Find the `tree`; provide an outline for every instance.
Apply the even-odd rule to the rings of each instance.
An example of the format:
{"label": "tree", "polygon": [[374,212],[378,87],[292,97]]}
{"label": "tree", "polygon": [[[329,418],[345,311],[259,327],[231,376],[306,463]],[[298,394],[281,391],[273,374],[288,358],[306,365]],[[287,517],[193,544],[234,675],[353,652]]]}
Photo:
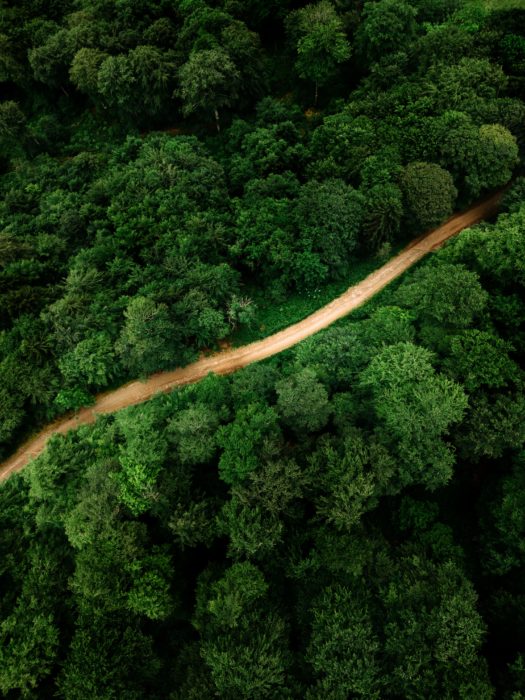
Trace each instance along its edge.
{"label": "tree", "polygon": [[151,553],[140,559],[133,561],[129,567],[132,579],[132,584],[128,594],[128,607],[133,613],[144,616],[151,620],[165,620],[173,610],[173,597],[171,593],[171,576],[173,572],[170,555],[158,548],[153,547]]}
{"label": "tree", "polygon": [[[102,98],[104,105],[108,108],[126,115],[133,113],[133,88],[134,78],[132,68],[129,60],[126,55],[121,54],[114,56],[109,56],[101,62],[97,76],[97,89]],[[77,79],[81,76],[77,74]]]}
{"label": "tree", "polygon": [[119,458],[120,470],[113,475],[120,487],[120,499],[134,515],[138,515],[146,511],[157,498],[157,477],[167,453],[167,439],[165,434],[159,430],[159,417],[156,413],[154,404],[129,408],[119,414],[117,420],[117,424],[125,439],[125,444],[120,446]]}
{"label": "tree", "polygon": [[269,404],[274,403],[275,389],[275,385],[279,377],[278,371],[274,368],[265,363],[259,363],[250,365],[234,374],[231,379],[231,387],[233,406],[237,409],[242,406],[259,401]]}
{"label": "tree", "polygon": [[210,669],[218,694],[224,697],[252,698],[258,700],[278,695],[285,691],[285,676],[288,660],[285,648],[285,624],[269,603],[266,594],[269,587],[262,574],[252,563],[244,562],[232,565],[218,581],[211,582],[209,572],[205,572],[198,585],[196,611],[193,623],[202,636],[201,654]]}
{"label": "tree", "polygon": [[346,389],[355,379],[356,374],[366,366],[370,359],[369,348],[364,345],[359,324],[351,324],[343,328],[338,326],[327,329],[314,338],[307,339],[296,347],[294,351],[297,365],[314,371],[323,384],[330,387],[332,391]]}
{"label": "tree", "polygon": [[358,237],[363,217],[364,197],[341,180],[331,179],[323,182],[312,180],[302,187],[296,206],[296,216],[300,234],[300,242],[303,249],[318,253],[321,263],[327,266],[334,277],[348,268],[349,261],[358,244]]}
{"label": "tree", "polygon": [[131,700],[138,700],[151,693],[151,682],[160,669],[160,662],[153,649],[152,639],[144,634],[137,623],[122,616],[105,617],[82,615],[78,623],[70,647],[57,683],[60,694],[69,700],[95,699],[108,700],[117,697],[125,697]]}
{"label": "tree", "polygon": [[501,200],[500,208],[500,212],[514,213],[518,212],[521,208],[525,199],[525,177],[521,176],[517,176],[514,180],[511,186],[505,192]]}
{"label": "tree", "polygon": [[356,37],[356,42],[362,55],[366,56],[371,63],[383,56],[400,50],[408,45],[414,37],[416,32],[416,23],[415,19],[417,11],[412,5],[402,0],[379,0],[379,2],[372,2],[368,0],[364,5],[361,22]]}
{"label": "tree", "polygon": [[395,461],[385,448],[374,439],[365,436],[352,427],[345,431],[344,440],[336,441],[325,435],[319,442],[316,450],[310,459],[310,467],[309,480],[320,492],[315,501],[316,512],[339,532],[352,532],[358,527],[363,515],[374,508],[382,495],[395,493],[398,487],[393,481],[396,471]]}
{"label": "tree", "polygon": [[263,95],[267,86],[267,72],[266,59],[262,50],[259,35],[249,30],[244,22],[234,21],[221,31],[221,45],[227,52],[240,75],[240,81],[243,87],[242,96],[259,97]]}
{"label": "tree", "polygon": [[71,81],[77,89],[87,94],[93,99],[97,97],[99,87],[98,82],[99,71],[102,64],[108,58],[107,54],[95,48],[91,48],[83,47],[75,55],[72,62],[69,73]]}
{"label": "tree", "polygon": [[338,16],[334,7],[329,0],[322,0],[316,4],[310,4],[303,8],[292,13],[287,20],[288,29],[296,42],[297,58],[295,66],[300,78],[313,80],[315,84],[315,95],[314,104],[318,102],[318,87],[324,85],[336,73],[337,65],[349,59],[351,50],[343,28],[343,23]]}
{"label": "tree", "polygon": [[24,605],[12,615],[4,619],[0,627],[0,640],[2,644],[2,650],[0,656],[2,667],[0,671],[0,687],[4,693],[17,689],[26,694],[31,692],[37,687],[40,680],[50,674],[55,660],[59,637],[58,629],[54,623],[53,616],[41,610]]}
{"label": "tree", "polygon": [[479,127],[478,140],[472,171],[466,177],[467,184],[473,196],[478,196],[483,189],[494,188],[506,184],[511,178],[513,168],[518,164],[518,148],[515,137],[504,127],[499,124],[486,124]]}
{"label": "tree", "polygon": [[360,171],[366,161],[374,152],[377,148],[376,126],[372,120],[365,116],[354,116],[346,112],[326,116],[323,122],[313,133],[310,146],[310,150],[313,162],[309,167],[311,177],[318,179],[339,178],[358,184]]}
{"label": "tree", "polygon": [[290,426],[299,434],[318,431],[326,425],[330,414],[330,406],[328,394],[325,388],[317,379],[315,372],[309,368],[305,368],[292,376],[277,383],[276,388],[278,397],[277,408],[284,423]]}
{"label": "tree", "polygon": [[413,324],[413,313],[395,306],[382,306],[372,312],[369,318],[363,321],[360,325],[362,329],[362,339],[369,352],[370,359],[376,350],[380,350],[383,347],[401,342],[413,342],[415,337],[415,330]]}
{"label": "tree", "polygon": [[[454,12],[460,8],[461,4],[461,0],[411,0],[412,6],[418,10],[417,16],[418,22],[431,22],[437,24],[449,18]],[[450,32],[450,26],[447,25],[447,28]]]}
{"label": "tree", "polygon": [[457,192],[450,173],[434,163],[414,162],[406,166],[400,180],[400,184],[404,195],[405,203],[405,214],[412,227],[418,230],[424,230],[436,226],[453,213]]}
{"label": "tree", "polygon": [[238,71],[227,52],[220,48],[215,48],[195,52],[191,54],[189,59],[179,70],[180,89],[178,91],[183,102],[183,112],[186,117],[195,112],[201,111],[205,112],[212,111],[215,116],[217,131],[220,131],[220,122],[219,109],[231,106],[238,97],[240,76]]}
{"label": "tree", "polygon": [[351,696],[373,698],[379,697],[380,669],[380,643],[375,630],[367,603],[367,595],[364,589],[353,590],[338,584],[325,588],[310,609],[312,630],[305,658],[312,666],[318,683],[309,689],[306,697],[310,700],[320,700],[324,698],[343,700]]}
{"label": "tree", "polygon": [[230,248],[231,254],[238,257],[246,268],[257,272],[267,279],[273,281],[281,276],[291,276],[290,263],[293,247],[293,229],[292,206],[288,200],[267,198],[243,200],[237,204],[235,221],[236,233],[235,240]]}
{"label": "tree", "polygon": [[448,110],[439,116],[425,120],[420,141],[423,145],[424,157],[436,162],[451,173],[459,189],[464,190],[466,186],[465,179],[474,175],[476,154],[479,150],[479,133],[475,123],[468,115],[463,112],[452,110]]}
{"label": "tree", "polygon": [[219,463],[219,471],[221,479],[229,484],[241,483],[257,466],[261,459],[265,444],[273,442],[279,438],[280,432],[278,426],[277,415],[273,408],[254,403],[242,408],[238,411],[234,421],[227,425],[220,428],[217,432],[217,443],[223,450]]}
{"label": "tree", "polygon": [[487,629],[476,607],[478,595],[458,563],[451,561],[440,562],[410,550],[409,544],[401,555],[379,591],[381,602],[381,616],[385,635],[383,649],[386,656],[386,673],[382,680],[389,693],[408,698],[423,693],[426,697],[454,695],[465,698],[474,697],[490,700],[493,695],[485,660],[478,654]]}
{"label": "tree", "polygon": [[402,194],[399,188],[393,184],[379,184],[372,187],[366,194],[365,211],[362,229],[364,246],[369,250],[374,251],[379,250],[383,244],[393,241],[398,235],[403,214]]}
{"label": "tree", "polygon": [[263,560],[275,549],[276,545],[282,541],[284,527],[280,519],[260,506],[247,503],[245,498],[239,497],[238,493],[224,504],[217,518],[218,529],[220,533],[228,537],[228,555],[233,558],[246,558]]}
{"label": "tree", "polygon": [[525,468],[524,455],[522,452],[513,462],[511,473],[503,478],[495,488],[491,485],[491,492],[487,494],[480,524],[482,535],[482,551],[485,555],[480,558],[483,567],[488,575],[497,575],[502,576],[515,569],[521,569],[525,561],[525,546],[524,542],[525,526]]}
{"label": "tree", "polygon": [[285,692],[285,674],[287,663],[285,644],[285,626],[283,621],[274,611],[262,616],[258,613],[248,612],[243,627],[234,635],[222,632],[203,642],[201,646],[201,653],[211,672],[218,693],[224,697],[233,697],[260,700]]}
{"label": "tree", "polygon": [[460,61],[453,63],[448,63],[439,62],[432,66],[428,76],[437,86],[436,107],[445,110],[458,110],[476,117],[480,104],[486,104],[489,100],[497,98],[506,88],[508,79],[500,65],[491,62],[486,58],[479,58],[464,56]]}
{"label": "tree", "polygon": [[62,374],[68,383],[83,386],[104,387],[118,372],[118,367],[111,338],[106,332],[100,332],[79,342],[73,350],[61,357],[58,364]]}
{"label": "tree", "polygon": [[247,479],[243,484],[237,485],[232,488],[232,496],[240,502],[254,508],[259,508],[275,517],[287,512],[290,505],[303,495],[303,491],[308,481],[308,477],[294,460],[288,459],[273,459],[266,462],[259,468],[250,473]]}
{"label": "tree", "polygon": [[0,82],[5,82],[12,81],[18,83],[23,83],[24,79],[24,68],[17,58],[13,45],[8,36],[4,33],[0,33]]}
{"label": "tree", "polygon": [[435,264],[426,265],[412,273],[399,289],[396,295],[397,304],[412,309],[422,323],[431,324],[441,332],[446,329],[466,328],[482,315],[488,301],[488,294],[480,284],[478,275],[462,265],[448,263],[440,260]]}
{"label": "tree", "polygon": [[125,322],[115,348],[122,359],[123,364],[134,374],[144,375],[169,366],[175,363],[177,337],[174,326],[170,319],[167,306],[163,304],[157,304],[150,298],[142,296],[136,296],[130,300],[124,314]]}
{"label": "tree", "polygon": [[70,36],[66,29],[60,29],[47,37],[44,43],[29,49],[28,54],[28,59],[35,79],[51,87],[63,87],[67,82],[67,70],[75,53],[75,49]]}
{"label": "tree", "polygon": [[240,325],[246,325],[251,326],[256,318],[257,314],[257,307],[249,297],[240,297],[233,295],[228,305],[227,316],[230,327],[235,330]]}
{"label": "tree", "polygon": [[166,103],[169,93],[168,87],[174,76],[175,66],[167,54],[152,46],[139,45],[127,54],[133,77],[135,104],[135,113],[154,116],[159,114]]}
{"label": "tree", "polygon": [[[235,628],[243,623],[243,617],[258,599],[265,596],[269,587],[261,571],[254,565],[248,562],[234,564],[224,572],[223,576],[209,587],[206,601],[197,601],[197,618],[194,623],[198,630],[204,622],[198,619],[200,615],[209,618],[211,624],[218,627]],[[198,608],[205,605],[202,609]]]}
{"label": "tree", "polygon": [[23,423],[25,416],[25,412],[23,406],[24,402],[23,397],[14,395],[8,391],[7,387],[3,386],[0,390],[0,442],[8,442],[17,428]]}
{"label": "tree", "polygon": [[168,429],[171,439],[176,443],[178,456],[181,462],[192,465],[207,462],[215,452],[216,446],[215,434],[218,427],[217,415],[206,405],[197,403],[178,413],[168,424]]}
{"label": "tree", "polygon": [[468,329],[452,338],[450,346],[450,354],[443,364],[444,369],[448,371],[452,377],[461,383],[468,392],[472,392],[482,387],[496,389],[508,386],[511,381],[519,381],[519,367],[509,358],[509,353],[514,349],[511,344],[488,332],[475,329]]}
{"label": "tree", "polygon": [[484,225],[465,230],[462,235],[454,240],[453,244],[445,248],[440,255],[449,262],[463,263],[476,272],[489,283],[494,291],[504,292],[506,301],[519,317],[520,311],[512,297],[515,292],[522,293],[521,287],[525,287],[525,241],[522,233],[525,220],[525,207],[521,207],[516,212],[500,217],[494,225]]}
{"label": "tree", "polygon": [[16,151],[24,132],[26,124],[26,117],[16,102],[10,100],[0,102],[0,155],[10,155]]}
{"label": "tree", "polygon": [[396,481],[402,486],[412,483],[421,483],[431,490],[448,482],[451,476],[454,459],[453,453],[442,439],[452,424],[460,421],[467,406],[467,398],[459,385],[444,376],[436,374],[432,366],[432,353],[411,343],[404,342],[388,346],[377,355],[360,377],[360,386],[370,394],[376,422],[375,432],[379,439],[398,456],[400,462]]}
{"label": "tree", "polygon": [[58,560],[59,551],[56,546],[40,543],[37,535],[33,533],[21,592],[11,613],[4,611],[0,625],[0,689],[7,695],[12,690],[18,690],[22,696],[30,696],[38,686],[41,680],[49,676],[55,663],[59,644],[60,632],[56,617],[56,607],[65,588],[64,563]]}
{"label": "tree", "polygon": [[267,178],[267,187],[261,187],[262,183],[249,184],[247,181],[257,177],[266,177],[274,173],[280,174],[286,180],[280,182],[285,186],[294,189],[296,184],[290,177],[291,172],[297,172],[303,165],[306,153],[298,126],[289,120],[283,120],[276,124],[261,126],[244,134],[241,140],[239,151],[231,158],[230,177],[237,182],[241,178],[237,174],[238,169],[243,171],[243,181],[239,183],[246,187],[246,193],[253,196],[244,198],[249,201],[265,198],[283,199],[283,195],[275,196],[273,192],[264,192],[270,184],[277,184],[278,180]]}
{"label": "tree", "polygon": [[462,455],[472,463],[479,462],[482,458],[495,459],[502,457],[507,450],[518,450],[522,448],[525,437],[525,395],[521,392],[514,392],[509,394],[500,393],[493,396],[481,393],[471,399],[469,409],[459,432],[455,438],[455,444]]}

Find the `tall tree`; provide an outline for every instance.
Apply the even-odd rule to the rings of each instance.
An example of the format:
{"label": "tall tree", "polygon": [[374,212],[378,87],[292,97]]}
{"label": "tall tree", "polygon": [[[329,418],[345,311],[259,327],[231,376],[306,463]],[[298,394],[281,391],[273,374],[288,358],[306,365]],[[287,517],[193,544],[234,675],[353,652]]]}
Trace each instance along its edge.
{"label": "tall tree", "polygon": [[297,57],[295,67],[300,77],[315,82],[315,89],[314,104],[318,102],[318,88],[323,85],[336,74],[337,66],[349,59],[351,52],[350,45],[345,34],[343,24],[330,0],[322,0],[316,4],[310,4],[303,8],[292,13],[287,19],[288,29],[296,44]]}
{"label": "tall tree", "polygon": [[187,116],[196,112],[213,112],[215,118],[217,131],[220,131],[220,116],[219,111],[224,107],[231,107],[239,95],[239,88],[240,74],[227,52],[221,48],[214,48],[194,52],[183,66],[179,70],[180,87],[178,93],[183,101],[183,113]]}

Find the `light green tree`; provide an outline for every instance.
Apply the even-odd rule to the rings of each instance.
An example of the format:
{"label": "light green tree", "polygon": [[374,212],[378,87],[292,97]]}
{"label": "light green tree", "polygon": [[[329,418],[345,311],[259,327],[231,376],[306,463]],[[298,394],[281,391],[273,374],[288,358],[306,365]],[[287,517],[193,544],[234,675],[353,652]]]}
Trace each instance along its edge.
{"label": "light green tree", "polygon": [[240,90],[240,74],[227,52],[220,48],[214,48],[194,52],[183,66],[179,70],[180,87],[178,93],[183,103],[183,113],[187,116],[196,112],[213,112],[216,123],[217,131],[220,131],[220,109],[231,106],[237,98]]}
{"label": "light green tree", "polygon": [[351,53],[351,48],[344,31],[343,22],[339,17],[332,3],[327,0],[322,0],[315,4],[310,4],[303,8],[292,13],[288,18],[287,22],[289,31],[296,42],[297,57],[295,66],[300,78],[311,80],[315,83],[315,105],[318,100],[318,88],[326,83],[336,72],[338,65],[348,60]]}

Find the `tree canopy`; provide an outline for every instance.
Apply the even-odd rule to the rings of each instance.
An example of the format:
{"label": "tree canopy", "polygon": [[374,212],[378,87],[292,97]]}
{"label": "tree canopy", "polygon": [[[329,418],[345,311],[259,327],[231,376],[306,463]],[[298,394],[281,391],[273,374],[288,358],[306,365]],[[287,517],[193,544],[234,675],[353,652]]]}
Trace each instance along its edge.
{"label": "tree canopy", "polygon": [[215,375],[51,438],[39,456],[0,485],[0,694],[7,699],[120,700],[292,700],[405,699],[518,700],[525,697],[525,178],[525,8],[510,0],[3,0],[0,20],[0,462],[45,425],[94,402],[95,394],[277,332],[328,302],[392,257],[399,248],[501,187],[501,215],[465,230],[345,319],[288,350],[227,377]]}

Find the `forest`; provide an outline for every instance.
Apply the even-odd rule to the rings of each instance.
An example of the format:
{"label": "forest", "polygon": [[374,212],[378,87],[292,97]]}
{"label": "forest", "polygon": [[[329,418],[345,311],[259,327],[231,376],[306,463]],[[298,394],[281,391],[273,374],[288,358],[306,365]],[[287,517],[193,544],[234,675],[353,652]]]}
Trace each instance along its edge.
{"label": "forest", "polygon": [[251,333],[265,333],[265,307],[279,309],[286,327],[290,302],[353,280],[363,266],[387,260],[400,246],[500,188],[504,190],[498,218],[467,229],[348,318],[275,357],[224,377],[213,376],[50,440],[42,455],[0,485],[0,692],[3,699],[174,700],[525,699],[525,31],[525,4],[518,0],[3,0],[0,4],[0,460],[7,458],[26,437],[57,417],[91,404],[98,392],[181,365]]}

